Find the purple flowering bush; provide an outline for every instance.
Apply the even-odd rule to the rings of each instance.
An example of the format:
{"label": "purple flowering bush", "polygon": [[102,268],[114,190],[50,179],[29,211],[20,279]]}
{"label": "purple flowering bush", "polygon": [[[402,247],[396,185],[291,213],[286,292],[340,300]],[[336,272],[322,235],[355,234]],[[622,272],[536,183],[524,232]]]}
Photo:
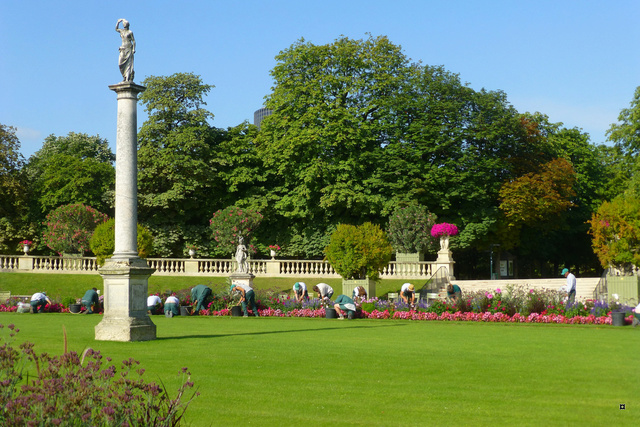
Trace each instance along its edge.
{"label": "purple flowering bush", "polygon": [[[26,342],[19,345],[19,350],[12,346],[13,337],[20,331],[13,325],[8,325],[9,339],[1,338],[0,355],[0,397],[4,407],[0,414],[0,425],[75,425],[80,426],[117,425],[172,426],[179,425],[190,403],[199,393],[195,391],[189,397],[185,394],[193,387],[187,367],[182,369],[183,383],[174,398],[170,397],[167,390],[153,382],[148,383],[143,380],[144,369],[138,368],[139,363],[131,358],[122,362],[119,369],[97,351],[88,348],[80,357],[76,352],[66,352],[60,356],[50,356],[45,353],[37,354],[32,343]],[[35,373],[27,372],[27,368],[35,369]],[[0,330],[5,328],[0,323]]]}

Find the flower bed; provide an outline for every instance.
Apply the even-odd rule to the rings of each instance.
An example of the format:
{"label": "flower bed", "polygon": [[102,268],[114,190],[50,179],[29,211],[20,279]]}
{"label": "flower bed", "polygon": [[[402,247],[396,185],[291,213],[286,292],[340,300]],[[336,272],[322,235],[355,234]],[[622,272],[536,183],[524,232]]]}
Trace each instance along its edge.
{"label": "flower bed", "polygon": [[[426,321],[462,321],[485,322],[523,323],[583,324],[612,325],[612,309],[625,311],[625,324],[632,324],[633,314],[631,307],[623,306],[616,302],[608,303],[604,301],[585,300],[566,305],[561,292],[547,289],[528,289],[512,286],[505,290],[497,289],[491,292],[481,291],[464,293],[461,299],[455,303],[439,300],[428,302],[421,300],[412,310],[404,301],[394,302],[379,298],[371,298],[358,303],[358,309],[356,317],[368,319],[384,319]],[[281,296],[281,291],[276,289],[256,290],[256,300],[260,316],[271,317],[298,317],[325,318],[326,310],[319,299],[312,299],[299,302],[289,296]],[[237,304],[229,293],[228,285],[212,285],[213,293],[207,309],[199,311],[201,316],[231,316],[231,306]],[[69,308],[61,304],[54,303],[46,306],[44,312],[52,312],[69,313]],[[12,299],[5,305],[0,305],[0,312],[16,312],[18,302]],[[182,305],[190,304],[190,288],[177,291]]]}

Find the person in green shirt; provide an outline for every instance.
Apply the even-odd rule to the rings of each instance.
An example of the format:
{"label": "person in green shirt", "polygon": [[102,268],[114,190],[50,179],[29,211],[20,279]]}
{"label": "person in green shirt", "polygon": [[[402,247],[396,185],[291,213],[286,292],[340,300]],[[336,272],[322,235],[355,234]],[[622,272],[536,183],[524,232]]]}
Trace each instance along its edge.
{"label": "person in green shirt", "polygon": [[447,295],[450,301],[454,302],[454,303],[460,300],[461,296],[461,290],[459,286],[454,284],[449,284],[447,287]]}
{"label": "person in green shirt", "polygon": [[85,309],[84,314],[92,314],[94,309],[98,312],[99,302],[99,296],[97,292],[97,288],[92,288],[87,291],[82,298],[81,303]]}
{"label": "person in green shirt", "polygon": [[201,310],[206,309],[208,300],[212,294],[212,289],[200,283],[191,289],[191,299],[192,303],[195,307],[193,314],[197,314]]}
{"label": "person in green shirt", "polygon": [[353,319],[356,309],[354,301],[346,295],[339,295],[335,301],[334,307],[339,316],[339,320],[344,320],[344,316],[343,311],[346,311],[349,319]]}

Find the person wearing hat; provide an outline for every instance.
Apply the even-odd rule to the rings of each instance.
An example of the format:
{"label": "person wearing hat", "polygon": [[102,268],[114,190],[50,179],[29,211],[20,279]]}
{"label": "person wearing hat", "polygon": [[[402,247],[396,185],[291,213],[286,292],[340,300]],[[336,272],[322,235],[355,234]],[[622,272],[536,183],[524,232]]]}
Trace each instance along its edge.
{"label": "person wearing hat", "polygon": [[173,293],[166,298],[164,306],[164,312],[166,317],[171,317],[175,316],[180,315],[180,303],[175,293]]}
{"label": "person wearing hat", "polygon": [[562,271],[562,275],[567,279],[566,287],[566,291],[568,295],[567,301],[567,305],[575,302],[576,290],[576,277],[570,272],[568,268],[564,268]]}
{"label": "person wearing hat", "polygon": [[460,300],[461,296],[461,290],[459,286],[454,284],[449,284],[447,287],[447,296],[449,300],[455,303],[456,303]]}
{"label": "person wearing hat", "polygon": [[200,284],[191,289],[191,300],[195,308],[193,314],[197,314],[199,311],[207,308],[206,304],[213,293],[210,287]]}
{"label": "person wearing hat", "polygon": [[84,314],[92,314],[94,308],[97,312],[100,303],[99,296],[97,292],[97,288],[93,288],[88,290],[84,295],[81,300],[82,305],[85,309]]}
{"label": "person wearing hat", "polygon": [[356,309],[354,301],[346,295],[339,295],[335,301],[334,307],[339,316],[339,320],[344,320],[344,316],[343,311],[346,311],[349,319],[353,319]]}
{"label": "person wearing hat", "polygon": [[52,304],[51,300],[48,297],[44,291],[43,292],[39,292],[32,295],[30,302],[31,308],[33,314],[42,313],[47,303]]}
{"label": "person wearing hat", "polygon": [[255,299],[255,293],[253,289],[247,284],[240,282],[238,282],[232,285],[230,290],[232,294],[235,290],[241,293],[241,300],[244,317],[249,317],[248,314],[247,306],[251,304],[251,309],[253,310],[255,317],[259,317],[259,314]]}
{"label": "person wearing hat", "polygon": [[401,297],[406,304],[413,306],[415,303],[415,288],[413,284],[409,283],[404,283],[401,288],[401,289],[400,293]]}
{"label": "person wearing hat", "polygon": [[309,298],[307,288],[305,283],[303,282],[296,282],[293,286],[294,295],[296,302],[300,303],[304,300],[308,300]]}

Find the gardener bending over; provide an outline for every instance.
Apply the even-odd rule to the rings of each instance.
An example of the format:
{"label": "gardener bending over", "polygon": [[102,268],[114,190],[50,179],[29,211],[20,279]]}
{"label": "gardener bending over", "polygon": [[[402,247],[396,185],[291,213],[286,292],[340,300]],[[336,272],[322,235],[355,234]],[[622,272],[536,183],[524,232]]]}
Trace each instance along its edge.
{"label": "gardener bending over", "polygon": [[259,317],[258,309],[256,305],[255,298],[255,293],[253,289],[249,285],[244,283],[239,282],[232,285],[231,292],[238,291],[241,293],[241,298],[242,306],[244,317],[248,317],[247,305],[250,304],[255,316]]}
{"label": "gardener bending over", "polygon": [[165,301],[164,308],[164,312],[166,317],[171,317],[176,316],[180,314],[180,303],[175,293],[172,293]]}
{"label": "gardener bending over", "polygon": [[32,295],[30,302],[33,314],[35,314],[43,312],[45,307],[47,303],[52,304],[51,300],[47,297],[46,292],[42,291],[44,292],[39,292]]}
{"label": "gardener bending over", "polygon": [[347,312],[348,319],[353,319],[356,308],[353,300],[345,295],[339,295],[335,301],[334,307],[339,316],[339,320],[344,320],[343,310]]}
{"label": "gardener bending over", "polygon": [[313,287],[313,290],[318,293],[318,298],[324,303],[328,303],[330,299],[334,293],[334,291],[332,287],[325,283],[319,283]]}
{"label": "gardener bending over", "polygon": [[364,287],[362,286],[358,286],[353,290],[352,299],[355,301],[359,300],[358,299],[362,300],[366,300],[367,298],[367,293]]}
{"label": "gardener bending over", "polygon": [[207,309],[206,305],[207,301],[212,294],[212,290],[208,287],[204,285],[200,284],[192,288],[191,293],[191,300],[195,308],[193,314],[197,314],[201,310]]}
{"label": "gardener bending over", "polygon": [[80,301],[85,310],[82,314],[91,314],[95,311],[99,311],[99,296],[97,292],[97,288],[88,289]]}
{"label": "gardener bending over", "polygon": [[294,295],[296,302],[300,303],[304,300],[308,300],[309,298],[307,288],[305,283],[303,282],[296,282],[293,286]]}
{"label": "gardener bending over", "polygon": [[148,314],[151,315],[156,314],[161,307],[162,306],[162,302],[161,298],[157,295],[156,294],[152,294],[147,298],[147,302]]}
{"label": "gardener bending over", "polygon": [[459,286],[454,284],[449,284],[447,287],[447,295],[450,301],[457,303],[461,298],[461,290]]}
{"label": "gardener bending over", "polygon": [[415,288],[413,284],[409,283],[404,283],[401,288],[400,295],[404,302],[408,305],[413,306],[415,303]]}

